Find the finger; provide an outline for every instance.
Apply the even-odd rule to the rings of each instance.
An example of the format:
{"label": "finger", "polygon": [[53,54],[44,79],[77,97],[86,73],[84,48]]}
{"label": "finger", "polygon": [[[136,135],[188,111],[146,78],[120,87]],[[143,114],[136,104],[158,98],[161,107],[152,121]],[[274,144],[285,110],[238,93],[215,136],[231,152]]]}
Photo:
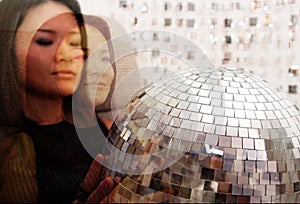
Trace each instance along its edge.
{"label": "finger", "polygon": [[99,202],[109,194],[112,190],[114,186],[114,182],[112,178],[110,177],[106,177],[98,186],[89,197],[87,200],[87,203],[97,203]]}
{"label": "finger", "polygon": [[109,155],[107,155],[106,157],[105,155],[105,160],[108,160],[109,159]]}
{"label": "finger", "polygon": [[115,180],[114,178],[116,184],[120,183],[121,179],[121,177],[117,176],[115,176]]}
{"label": "finger", "polygon": [[91,192],[97,187],[99,179],[101,175],[101,173],[102,167],[101,162],[105,160],[104,159],[103,155],[99,154],[95,157],[95,158],[91,165],[89,170],[83,182],[83,189],[88,192]]}

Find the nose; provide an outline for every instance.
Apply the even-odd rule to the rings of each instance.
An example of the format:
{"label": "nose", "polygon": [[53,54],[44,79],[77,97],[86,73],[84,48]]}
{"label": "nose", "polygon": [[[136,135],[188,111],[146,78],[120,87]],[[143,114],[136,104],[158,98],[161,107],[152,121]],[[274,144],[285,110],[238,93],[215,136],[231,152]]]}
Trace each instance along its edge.
{"label": "nose", "polygon": [[98,66],[94,64],[89,66],[87,72],[88,70],[88,75],[98,77],[102,76],[104,74],[104,70],[100,69],[102,68]]}
{"label": "nose", "polygon": [[105,70],[98,67],[94,67],[89,70],[88,73],[91,76],[99,77],[109,75],[111,71],[113,71],[112,67],[111,66],[105,69]]}
{"label": "nose", "polygon": [[72,51],[68,44],[64,39],[59,46],[57,50],[55,58],[56,58],[56,62],[67,61],[72,61],[73,58]]}

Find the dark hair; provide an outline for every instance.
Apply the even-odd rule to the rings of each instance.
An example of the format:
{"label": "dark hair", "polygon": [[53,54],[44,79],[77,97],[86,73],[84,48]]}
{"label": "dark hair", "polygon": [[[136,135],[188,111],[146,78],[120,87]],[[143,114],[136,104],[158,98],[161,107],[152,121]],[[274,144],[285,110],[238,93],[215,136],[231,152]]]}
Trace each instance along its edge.
{"label": "dark hair", "polygon": [[[86,56],[86,46],[87,44],[83,18],[81,12],[79,3],[75,0],[2,0],[0,6],[0,50],[0,63],[1,67],[0,76],[0,125],[11,126],[17,126],[23,124],[22,98],[19,86],[19,71],[15,51],[15,40],[17,31],[28,11],[30,9],[38,5],[51,1],[63,4],[73,12],[79,26],[82,37],[82,47]],[[67,112],[71,112],[71,97],[67,97],[64,100],[64,107]]]}
{"label": "dark hair", "polygon": [[99,105],[96,106],[96,111],[99,112],[110,112],[112,107],[111,108],[111,103],[113,92],[115,87],[116,75],[117,75],[115,59],[114,55],[114,51],[111,39],[111,35],[110,28],[108,24],[105,20],[100,17],[87,15],[84,15],[84,21],[86,25],[88,25],[92,26],[100,31],[106,39],[109,51],[110,57],[110,62],[114,72],[114,76],[109,94],[103,104]]}

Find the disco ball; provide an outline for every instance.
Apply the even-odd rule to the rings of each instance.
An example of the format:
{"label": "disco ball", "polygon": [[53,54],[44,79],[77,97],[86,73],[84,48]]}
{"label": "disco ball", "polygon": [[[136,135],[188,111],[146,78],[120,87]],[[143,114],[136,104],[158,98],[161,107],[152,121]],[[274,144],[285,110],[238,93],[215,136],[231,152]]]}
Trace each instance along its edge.
{"label": "disco ball", "polygon": [[[119,116],[110,132],[109,137],[110,142],[115,149],[111,151],[114,156],[111,162],[120,168],[134,169],[145,173],[128,174],[106,199],[110,202],[141,202],[176,203],[213,202],[221,203],[252,202],[300,202],[300,155],[299,151],[300,119],[298,107],[292,103],[278,90],[260,78],[239,70],[221,67],[208,69],[192,69],[180,72],[157,82],[141,90]],[[145,156],[138,159],[129,159],[130,155],[139,156]]]}

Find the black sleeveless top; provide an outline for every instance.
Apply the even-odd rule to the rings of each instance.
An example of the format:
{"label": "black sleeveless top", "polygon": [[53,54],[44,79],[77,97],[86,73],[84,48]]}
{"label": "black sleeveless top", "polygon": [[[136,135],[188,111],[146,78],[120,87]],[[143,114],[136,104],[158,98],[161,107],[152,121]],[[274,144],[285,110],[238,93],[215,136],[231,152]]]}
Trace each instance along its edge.
{"label": "black sleeveless top", "polygon": [[[93,136],[99,133],[99,128],[96,127],[79,130],[80,134],[87,138],[88,144],[90,144],[93,150],[92,156],[86,151],[79,138],[74,125],[64,121],[58,124],[41,126],[30,124],[28,125],[25,131],[32,139],[35,147],[36,157],[36,164],[37,168],[36,170],[39,193],[39,203],[72,203],[75,199],[81,183],[84,179],[89,169],[91,163],[98,150],[100,152],[99,148],[103,148],[103,145],[96,142],[97,138]],[[107,135],[108,130],[100,123],[102,131]]]}

